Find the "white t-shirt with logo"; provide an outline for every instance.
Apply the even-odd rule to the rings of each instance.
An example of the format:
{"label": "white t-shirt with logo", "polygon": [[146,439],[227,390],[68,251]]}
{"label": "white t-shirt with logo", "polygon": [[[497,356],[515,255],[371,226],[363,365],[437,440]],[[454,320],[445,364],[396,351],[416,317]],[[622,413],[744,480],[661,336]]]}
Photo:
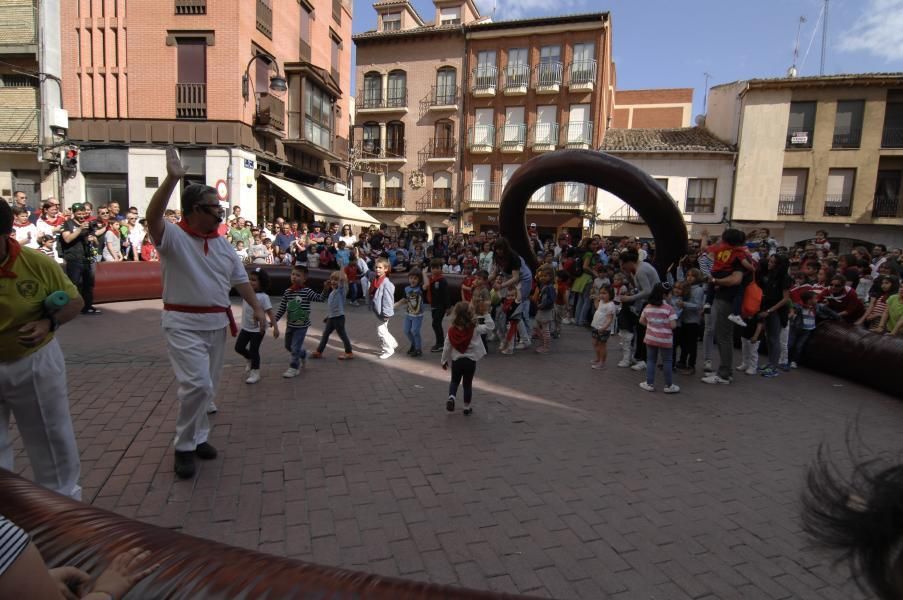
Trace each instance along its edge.
{"label": "white t-shirt with logo", "polygon": [[[163,302],[167,303],[203,307],[231,307],[229,292],[233,286],[248,282],[249,278],[234,249],[224,237],[220,236],[207,240],[191,236],[175,224],[165,221],[163,239],[154,241],[161,261],[163,285]],[[162,327],[202,331],[216,330],[228,326],[228,319],[225,313],[213,313],[199,314],[163,310]],[[208,254],[204,253],[205,240],[208,246]]]}

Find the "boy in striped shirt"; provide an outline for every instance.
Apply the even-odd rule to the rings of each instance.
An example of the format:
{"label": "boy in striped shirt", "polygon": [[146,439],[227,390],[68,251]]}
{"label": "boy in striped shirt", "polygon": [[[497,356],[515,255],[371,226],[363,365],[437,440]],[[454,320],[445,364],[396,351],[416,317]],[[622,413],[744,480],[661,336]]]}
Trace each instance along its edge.
{"label": "boy in striped shirt", "polygon": [[286,314],[287,326],[285,338],[285,347],[291,354],[290,366],[282,375],[286,378],[293,378],[299,374],[299,367],[306,366],[307,353],[303,346],[310,323],[310,305],[311,301],[323,302],[326,295],[317,293],[305,286],[308,273],[307,267],[300,265],[295,265],[290,273],[291,285],[284,293],[275,316],[276,323]]}

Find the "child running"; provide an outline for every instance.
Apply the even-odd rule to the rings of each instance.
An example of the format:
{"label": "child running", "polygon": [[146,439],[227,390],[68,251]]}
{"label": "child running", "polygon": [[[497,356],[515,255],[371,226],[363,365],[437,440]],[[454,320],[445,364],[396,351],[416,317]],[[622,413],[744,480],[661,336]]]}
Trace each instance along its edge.
{"label": "child running", "polygon": [[598,289],[598,305],[591,323],[591,331],[596,358],[591,364],[593,369],[604,369],[607,361],[607,344],[616,313],[616,307],[613,301],[613,292],[610,286],[604,285]]}
{"label": "child running", "polygon": [[343,344],[344,352],[338,356],[338,360],[349,360],[354,358],[351,344],[345,329],[345,300],[348,289],[348,282],[344,271],[336,271],[331,274],[325,285],[324,292],[330,289],[327,301],[327,317],[323,320],[326,324],[317,350],[310,355],[313,360],[321,358],[333,330],[337,332]]}
{"label": "child running", "polygon": [[647,305],[643,310],[640,317],[640,324],[647,328],[644,342],[647,348],[646,375],[646,381],[640,382],[639,387],[646,391],[655,392],[654,382],[658,356],[662,356],[665,387],[663,391],[667,394],[679,393],[680,388],[673,383],[673,331],[676,326],[676,315],[670,303],[671,286],[667,283],[658,283],[653,288],[649,296]]}
{"label": "child running", "polygon": [[404,289],[405,297],[394,305],[397,308],[404,305],[406,309],[404,332],[411,344],[407,354],[414,357],[422,356],[422,348],[421,329],[423,318],[423,277],[420,268],[413,267],[408,275],[409,285]]}
{"label": "child running", "polygon": [[302,265],[295,265],[292,269],[290,277],[291,285],[284,293],[275,317],[277,323],[285,314],[287,319],[287,325],[285,337],[285,349],[291,353],[290,367],[283,372],[283,378],[293,378],[299,374],[299,369],[306,366],[307,353],[303,346],[310,323],[310,304],[312,300],[322,302],[326,297],[322,294],[318,294],[306,286],[308,271],[307,267]]}
{"label": "child running", "polygon": [[377,328],[377,334],[380,345],[380,351],[379,358],[384,360],[390,358],[399,344],[390,333],[388,325],[391,318],[394,314],[394,300],[395,286],[388,278],[391,268],[388,259],[381,257],[375,260],[375,274],[370,285],[369,293],[371,309],[381,324]]}
{"label": "child running", "polygon": [[481,336],[492,330],[494,326],[490,317],[486,315],[476,318],[470,303],[460,301],[453,308],[452,323],[445,338],[441,362],[443,370],[447,370],[451,362],[451,379],[446,407],[448,412],[454,412],[458,386],[463,381],[464,415],[469,416],[472,412],[471,404],[472,396],[472,383],[476,368],[476,364],[486,353]]}
{"label": "child running", "polygon": [[[236,340],[235,351],[246,359],[247,363],[246,371],[248,375],[246,384],[254,384],[260,381],[260,347],[265,334],[266,323],[261,324],[254,319],[253,310],[247,302],[243,300],[242,305],[242,320],[241,329]],[[274,316],[270,299],[266,291],[269,287],[269,277],[267,272],[258,267],[249,274],[249,280],[258,302],[268,317],[273,330],[273,338],[278,340],[279,334],[278,324]]]}

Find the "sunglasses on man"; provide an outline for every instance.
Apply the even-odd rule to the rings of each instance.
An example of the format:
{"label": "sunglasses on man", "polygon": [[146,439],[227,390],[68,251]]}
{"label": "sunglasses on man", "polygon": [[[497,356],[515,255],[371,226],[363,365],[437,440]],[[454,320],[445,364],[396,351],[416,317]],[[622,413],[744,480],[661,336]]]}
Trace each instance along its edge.
{"label": "sunglasses on man", "polygon": [[205,212],[210,215],[218,218],[218,220],[222,220],[225,214],[225,210],[218,204],[198,204],[194,206],[201,208]]}

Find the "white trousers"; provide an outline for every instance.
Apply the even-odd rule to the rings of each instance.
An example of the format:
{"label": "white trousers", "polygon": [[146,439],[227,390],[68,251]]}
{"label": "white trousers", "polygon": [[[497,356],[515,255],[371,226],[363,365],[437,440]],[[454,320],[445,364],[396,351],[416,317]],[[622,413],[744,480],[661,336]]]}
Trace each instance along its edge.
{"label": "white trousers", "polygon": [[80,500],[82,490],[78,483],[80,472],[80,460],[69,407],[65,361],[57,339],[53,340],[37,351],[16,361],[0,363],[0,467],[12,471],[14,459],[10,429],[10,414],[14,415],[37,483],[61,494]]}
{"label": "white trousers", "polygon": [[207,405],[215,396],[222,370],[227,328],[208,331],[195,331],[171,328],[164,328],[170,358],[176,378],[179,384],[177,395],[179,402],[179,411],[177,419],[175,440],[174,444],[177,451],[194,451],[199,444],[207,441],[211,429],[206,411]]}
{"label": "white trousers", "polygon": [[389,330],[388,321],[381,321],[380,325],[377,328],[377,333],[379,341],[380,349],[383,352],[393,352],[398,347],[398,343]]}

